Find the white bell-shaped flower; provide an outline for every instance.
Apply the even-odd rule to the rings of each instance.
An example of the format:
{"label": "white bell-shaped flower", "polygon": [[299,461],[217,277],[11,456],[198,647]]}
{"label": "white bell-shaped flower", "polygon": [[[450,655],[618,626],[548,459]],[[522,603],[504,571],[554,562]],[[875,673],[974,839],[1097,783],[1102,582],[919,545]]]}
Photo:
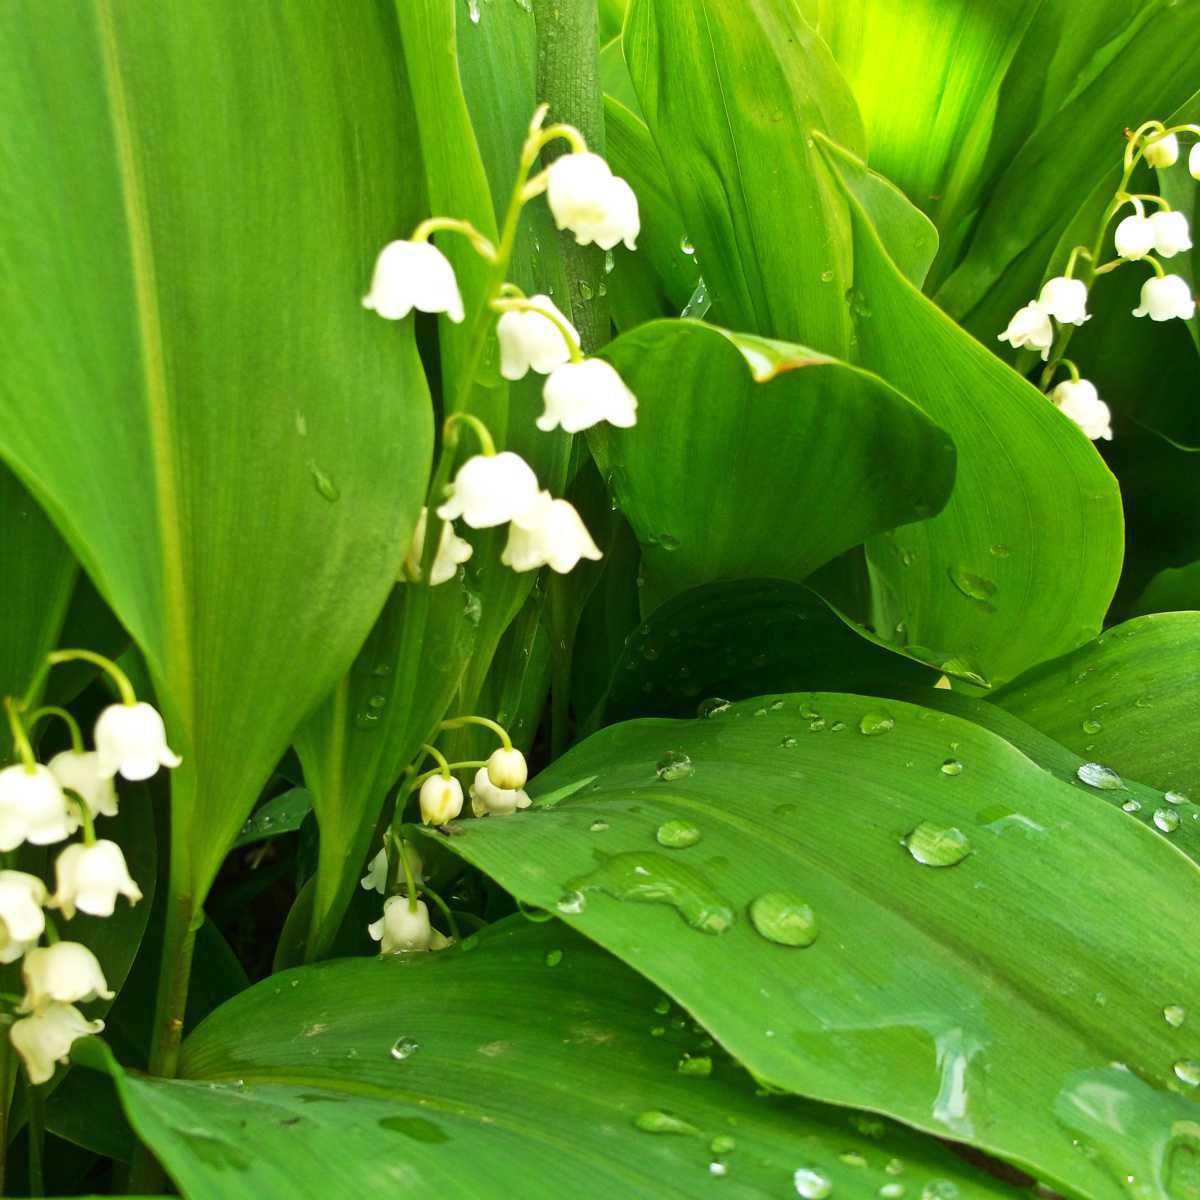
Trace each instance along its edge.
{"label": "white bell-shaped flower", "polygon": [[530,806],[531,800],[523,789],[509,789],[496,787],[490,778],[487,767],[480,767],[476,773],[470,792],[472,811],[477,818],[487,815],[507,815]]}
{"label": "white bell-shaped flower", "polygon": [[[361,879],[361,887],[365,890],[378,892],[382,895],[386,893],[389,865],[387,849],[383,847],[369,862],[366,875]],[[411,871],[415,880],[420,881],[423,877],[423,863],[420,855],[414,846],[406,841],[404,845],[404,853]]]}
{"label": "white bell-shaped flower", "polygon": [[1155,253],[1162,258],[1170,258],[1179,253],[1191,250],[1193,245],[1186,216],[1180,211],[1158,211],[1148,219],[1153,231]]}
{"label": "white bell-shaped flower", "polygon": [[1054,336],[1054,332],[1049,313],[1037,302],[1031,302],[1019,310],[1013,317],[1007,329],[998,336],[998,340],[1008,342],[1014,349],[1026,347],[1039,351],[1044,362],[1048,359]]}
{"label": "white bell-shaped flower", "polygon": [[91,950],[80,943],[61,941],[52,945],[31,949],[22,963],[22,974],[26,992],[20,1007],[21,1012],[40,1011],[51,1003],[66,1004],[85,1003],[97,999],[112,999],[115,993],[109,989],[99,962]]}
{"label": "white bell-shaped flower", "polygon": [[45,765],[37,764],[31,769],[21,763],[0,770],[0,851],[11,851],[25,841],[35,845],[46,845],[61,841],[70,836],[79,826],[79,816],[51,771]]}
{"label": "white bell-shaped flower", "polygon": [[72,918],[77,910],[96,916],[111,916],[115,909],[116,897],[122,894],[132,905],[142,899],[142,893],[129,874],[123,853],[117,843],[99,839],[91,846],[73,842],[59,854],[56,864],[56,889],[50,905],[61,910],[67,919]]}
{"label": "white bell-shaped flower", "polygon": [[153,706],[143,701],[132,704],[117,703],[106,707],[101,713],[95,725],[94,736],[98,758],[97,771],[100,776],[111,778],[118,773],[127,780],[138,781],[152,777],[160,767],[176,768],[183,760],[168,747],[163,719]]}
{"label": "white bell-shaped flower", "polygon": [[1189,154],[1188,164],[1189,172],[1194,179],[1200,180],[1200,141],[1193,145]]}
{"label": "white bell-shaped flower", "polygon": [[445,520],[462,518],[468,526],[478,529],[503,525],[528,510],[538,497],[538,483],[534,472],[520,456],[509,450],[493,455],[477,455],[467,460],[457,471],[449,497],[437,510],[437,515]]}
{"label": "white bell-shaped flower", "polygon": [[[430,586],[437,586],[454,578],[457,573],[458,566],[472,558],[473,548],[470,543],[458,537],[449,521],[443,521],[438,545],[431,572]],[[404,566],[406,578],[419,579],[421,574],[421,565],[427,526],[427,509],[423,507],[417,522]]]}
{"label": "white bell-shaped flower", "polygon": [[47,765],[62,788],[71,790],[83,800],[91,816],[115,817],[118,812],[116,789],[111,775],[100,774],[100,755],[94,751],[77,752],[73,750],[67,750],[55,755]]}
{"label": "white bell-shaped flower", "polygon": [[616,427],[628,428],[636,423],[637,399],[612,366],[602,359],[593,358],[577,362],[569,362],[557,368],[547,379],[543,389],[544,413],[536,419],[537,428],[548,432],[559,426],[567,433],[581,432],[605,420]]}
{"label": "white bell-shaped flower", "polygon": [[414,309],[428,313],[444,313],[455,323],[464,320],[464,307],[454,270],[448,259],[432,243],[397,240],[384,247],[377,259],[369,292],[362,300],[363,306],[390,320],[404,319]]}
{"label": "white bell-shaped flower", "polygon": [[571,230],[580,246],[595,243],[607,251],[623,241],[629,250],[636,250],[636,239],[640,231],[640,220],[636,196],[626,181],[614,175],[603,158],[591,152],[565,154],[551,163],[547,177],[547,199],[557,227]]}
{"label": "white bell-shaped flower", "polygon": [[368,926],[370,936],[381,943],[380,954],[421,951],[439,948],[447,941],[432,928],[427,907],[423,901],[417,900],[414,909],[410,911],[407,898],[400,895],[392,895],[385,900],[382,917]]}
{"label": "white bell-shaped flower", "polygon": [[[571,345],[578,349],[580,343],[579,334],[549,296],[538,294],[527,301],[542,312],[529,310],[504,312],[499,318],[497,332],[501,353],[501,376],[511,381],[521,380],[530,369],[545,376],[571,359]],[[549,312],[570,332],[570,346],[560,326],[543,314]]]}
{"label": "white bell-shaped flower", "polygon": [[582,557],[598,561],[602,556],[575,508],[566,500],[552,498],[549,492],[542,492],[535,506],[512,523],[507,542],[501,556],[501,563],[518,572],[534,570],[546,565],[561,574],[571,571]]}
{"label": "white bell-shaped flower", "polygon": [[1163,277],[1153,276],[1144,283],[1141,292],[1141,305],[1132,312],[1135,317],[1149,316],[1153,321],[1160,322],[1176,318],[1188,320],[1195,316],[1196,304],[1189,285],[1181,276],[1168,275]]}
{"label": "white bell-shaped flower", "polygon": [[1179,155],[1179,144],[1177,134],[1171,133],[1145,146],[1144,157],[1146,162],[1151,166],[1157,168],[1168,168],[1177,162]]}
{"label": "white bell-shaped flower", "polygon": [[1038,301],[1039,306],[1060,323],[1080,326],[1090,318],[1087,309],[1088,291],[1086,285],[1080,280],[1063,276],[1050,279],[1042,288]]}
{"label": "white bell-shaped flower", "polygon": [[43,908],[48,902],[48,891],[40,878],[23,872],[2,869],[0,873],[0,964],[11,963],[20,958],[37,943],[45,928],[45,919]]}
{"label": "white bell-shaped flower", "polygon": [[461,784],[453,776],[446,778],[439,773],[425,780],[420,789],[419,802],[422,820],[425,824],[442,825],[459,816],[464,805],[464,796]]}
{"label": "white bell-shaped flower", "polygon": [[46,1083],[53,1077],[57,1063],[67,1063],[73,1042],[81,1038],[99,1033],[105,1028],[102,1020],[88,1021],[74,1005],[51,1003],[41,1010],[14,1022],[10,1031],[11,1042],[23,1061],[31,1083],[37,1086]]}
{"label": "white bell-shaped flower", "polygon": [[1051,398],[1053,403],[1081,428],[1086,435],[1093,440],[1112,440],[1111,413],[1108,405],[1100,399],[1096,387],[1089,381],[1081,379],[1077,381],[1068,380],[1061,383],[1052,391]]}
{"label": "white bell-shaped flower", "polygon": [[1126,217],[1117,225],[1114,236],[1115,249],[1120,257],[1133,261],[1142,259],[1154,249],[1155,243],[1154,227],[1150,219],[1142,215],[1135,213]]}
{"label": "white bell-shaped flower", "polygon": [[523,788],[528,778],[528,767],[524,754],[518,748],[506,749],[500,746],[488,757],[486,764],[486,771],[493,786],[503,789],[516,789]]}

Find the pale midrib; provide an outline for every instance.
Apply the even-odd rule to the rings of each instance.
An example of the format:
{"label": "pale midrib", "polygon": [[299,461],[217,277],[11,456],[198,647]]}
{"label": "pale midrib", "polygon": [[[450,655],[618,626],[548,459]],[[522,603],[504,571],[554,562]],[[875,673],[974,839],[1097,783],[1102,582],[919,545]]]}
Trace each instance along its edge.
{"label": "pale midrib", "polygon": [[191,734],[194,702],[186,584],[180,529],[180,509],[154,260],[140,178],[133,148],[127,103],[119,65],[116,38],[110,0],[95,0],[95,9],[129,245],[147,409],[160,548],[162,556],[165,673],[173,687],[172,699],[185,729]]}

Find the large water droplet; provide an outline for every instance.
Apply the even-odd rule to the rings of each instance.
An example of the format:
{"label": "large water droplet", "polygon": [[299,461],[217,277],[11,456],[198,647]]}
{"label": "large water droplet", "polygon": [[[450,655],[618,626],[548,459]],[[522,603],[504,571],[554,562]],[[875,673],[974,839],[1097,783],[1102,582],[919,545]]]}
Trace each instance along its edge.
{"label": "large water droplet", "polygon": [[971,845],[966,835],[956,827],[945,827],[929,822],[922,822],[901,841],[914,860],[923,865],[934,867],[951,867],[963,861],[971,852]]}
{"label": "large water droplet", "polygon": [[731,707],[731,702],[719,697],[713,697],[700,702],[697,708],[697,715],[703,719],[710,719],[727,711]]}
{"label": "large water droplet", "polygon": [[794,1171],[793,1180],[796,1193],[804,1200],[823,1200],[831,1195],[833,1188],[831,1180],[822,1172],[814,1168],[804,1167]]}
{"label": "large water droplet", "polygon": [[1092,787],[1103,790],[1124,790],[1124,785],[1122,779],[1115,771],[1101,764],[1092,762],[1082,764],[1076,771],[1078,779]]}
{"label": "large water droplet", "polygon": [[562,949],[555,948],[546,952],[544,959],[545,965],[549,967],[554,967],[560,964],[563,958],[563,953]]}
{"label": "large water droplet", "polygon": [[661,1110],[645,1110],[637,1115],[634,1120],[635,1127],[647,1133],[664,1134],[699,1135],[700,1131],[690,1123]]}
{"label": "large water droplet", "polygon": [[1200,1086],[1200,1061],[1194,1060],[1180,1060],[1175,1063],[1173,1069],[1176,1076],[1181,1082],[1190,1087]]}
{"label": "large water droplet", "polygon": [[1087,734],[1095,734],[1101,732],[1103,727],[1101,722],[1093,718],[1089,718],[1082,722],[1082,731]]}
{"label": "large water droplet", "polygon": [[329,475],[313,460],[309,460],[307,466],[319,494],[326,500],[330,502],[336,502],[340,497],[340,490]]}
{"label": "large water droplet", "polygon": [[673,819],[660,825],[656,832],[656,840],[663,846],[674,849],[685,848],[695,845],[702,837],[701,829],[692,822],[682,819]]}
{"label": "large water droplet", "polygon": [[481,13],[479,0],[468,0],[468,13],[471,23],[475,24],[479,24],[481,19]]}
{"label": "large water droplet", "polygon": [[951,776],[956,776],[962,773],[963,767],[962,763],[955,759],[947,759],[942,764],[940,769],[943,774]]}
{"label": "large water droplet", "polygon": [[703,278],[700,278],[694,291],[681,312],[681,318],[700,320],[705,316],[711,307],[711,300],[706,282]]}
{"label": "large water droplet", "polygon": [[1153,823],[1161,832],[1169,834],[1174,832],[1179,828],[1180,820],[1179,812],[1172,808],[1158,808],[1153,815]]}
{"label": "large water droplet", "polygon": [[751,904],[749,910],[750,919],[757,932],[767,940],[783,945],[797,947],[807,947],[815,941],[818,934],[817,918],[810,905],[794,893],[783,891],[773,891],[758,896]]}
{"label": "large water droplet", "polygon": [[677,1071],[683,1075],[706,1077],[712,1074],[712,1061],[710,1056],[694,1056],[685,1054],[677,1065]]}
{"label": "large water droplet", "polygon": [[657,777],[661,780],[668,782],[673,782],[687,778],[694,774],[695,769],[688,754],[677,751],[668,751],[658,762],[656,768]]}
{"label": "large water droplet", "polygon": [[1183,793],[1175,791],[1167,791],[1164,795],[1164,799],[1168,804],[1179,805],[1189,803],[1188,797]]}
{"label": "large water droplet", "polygon": [[419,1048],[419,1043],[410,1037],[402,1036],[395,1041],[390,1050],[391,1057],[398,1061],[404,1061],[413,1055]]}
{"label": "large water droplet", "polygon": [[602,832],[608,830],[610,826],[608,822],[602,819],[596,819],[590,824],[589,829],[592,832]]}
{"label": "large water droplet", "polygon": [[928,1182],[921,1192],[921,1200],[956,1200],[960,1193],[958,1187],[952,1181],[935,1179]]}
{"label": "large water droplet", "polygon": [[1163,1008],[1163,1016],[1168,1025],[1174,1028],[1179,1028],[1184,1024],[1187,1014],[1184,1006],[1176,1004],[1168,1005]]}
{"label": "large water droplet", "polygon": [[904,1185],[898,1182],[892,1182],[883,1185],[879,1188],[877,1194],[880,1200],[900,1200],[905,1194],[906,1189]]}
{"label": "large water droplet", "polygon": [[895,720],[889,715],[877,712],[871,712],[864,715],[860,720],[859,729],[862,734],[868,736],[875,736],[887,733],[895,727]]}
{"label": "large water droplet", "polygon": [[736,1142],[735,1138],[729,1135],[718,1135],[713,1137],[709,1144],[710,1153],[719,1154],[727,1154],[733,1152],[736,1148]]}
{"label": "large water droplet", "polygon": [[626,852],[604,859],[596,870],[567,884],[567,889],[580,895],[589,890],[600,891],[620,901],[666,904],[674,908],[691,927],[709,934],[723,933],[733,925],[735,918],[733,910],[703,876],[677,859],[655,852]]}
{"label": "large water droplet", "polygon": [[949,578],[954,585],[962,594],[975,601],[987,604],[995,594],[998,586],[991,580],[959,567],[950,567],[948,571]]}
{"label": "large water droplet", "polygon": [[1142,807],[1141,803],[1135,798],[1131,798],[1121,805],[1123,811],[1131,814],[1140,812]]}
{"label": "large water droplet", "polygon": [[686,234],[681,238],[680,245],[680,252],[686,256],[693,256],[695,252],[695,247]]}

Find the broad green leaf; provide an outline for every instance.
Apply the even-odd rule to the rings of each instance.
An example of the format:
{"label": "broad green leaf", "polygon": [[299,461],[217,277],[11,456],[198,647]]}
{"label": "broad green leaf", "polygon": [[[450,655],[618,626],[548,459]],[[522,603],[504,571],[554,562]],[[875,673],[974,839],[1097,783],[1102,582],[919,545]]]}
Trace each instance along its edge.
{"label": "broad green leaf", "polygon": [[429,463],[429,411],[410,326],[397,328],[360,309],[375,252],[397,229],[397,183],[414,169],[395,34],[385,9],[369,6],[351,23],[339,5],[323,1],[300,9],[194,0],[169,5],[100,0],[94,5],[7,4],[0,20],[10,66],[0,81],[0,193],[7,216],[0,242],[6,371],[0,390],[0,454],[33,491],[144,653],[184,765],[173,775],[172,819],[180,894],[191,909],[205,890],[296,724],[345,671],[383,603],[404,553]]}
{"label": "broad green leaf", "polygon": [[937,676],[928,668],[875,644],[806,586],[781,580],[744,580],[711,584],[682,593],[663,604],[628,638],[621,659],[614,664],[604,712],[605,723],[641,716],[690,717],[724,703],[766,693],[838,687],[867,694],[932,684]]}
{"label": "broad green leaf", "polygon": [[274,838],[298,830],[306,817],[313,809],[313,799],[310,792],[300,787],[290,789],[270,799],[258,807],[246,821],[230,850],[235,850],[245,846]]}
{"label": "broad green leaf", "polygon": [[594,428],[589,441],[621,507],[642,544],[646,609],[685,589],[719,579],[782,577],[798,580],[869,535],[935,513],[946,501],[954,481],[954,445],[924,413],[879,377],[802,347],[734,334],[697,322],[663,320],[621,336],[605,353],[639,398],[638,424],[633,429]]}
{"label": "broad green leaf", "polygon": [[631,0],[623,40],[624,50],[647,124],[661,154],[713,303],[715,319],[732,328],[794,340],[845,359],[853,340],[853,323],[845,296],[852,283],[851,233],[844,202],[812,135],[818,131],[860,153],[865,145],[861,118],[828,49],[801,18],[794,0],[749,0],[736,4],[712,0]]}
{"label": "broad green leaf", "polygon": [[[4,579],[4,604],[0,624],[0,696],[23,695],[45,654],[57,644],[78,574],[76,560],[36,501],[6,467],[0,462],[0,579]],[[0,764],[9,761],[12,747],[7,721],[0,722]]]}
{"label": "broad green leaf", "polygon": [[[1200,982],[1196,966],[1179,954],[1180,934],[1200,898],[1200,870],[1166,840],[1043,770],[1002,739],[966,721],[893,700],[806,692],[747,701],[705,721],[636,721],[604,730],[568,753],[533,783],[534,809],[513,818],[457,822],[445,843],[528,904],[547,908],[625,960],[683,1004],[716,1039],[766,1082],[815,1098],[875,1110],[1007,1159],[1063,1192],[1096,1200],[1128,1200],[1122,1177],[1142,1170],[1147,1149],[1127,1143],[1120,1124],[1080,1129],[1059,1115],[1077,1094],[1078,1073],[1120,1061],[1149,1084],[1138,1106],[1161,1156],[1200,1151],[1196,1125],[1178,1125],[1175,1063],[1197,1057],[1200,1032],[1164,1020],[1163,1007],[1186,1003]],[[593,776],[594,783],[541,811],[537,796]]]}
{"label": "broad green leaf", "polygon": [[939,515],[868,540],[867,555],[877,593],[876,631],[952,674],[973,674],[997,683],[1036,663],[1072,648],[1098,631],[1119,575],[1122,552],[1121,503],[1116,483],[1086,437],[1033,387],[950,321],[901,274],[851,182],[866,171],[859,160],[826,143],[831,168],[846,179],[854,234],[857,361],[906,394],[953,437],[959,455],[955,488]]}
{"label": "broad green leaf", "polygon": [[252,1195],[268,1200],[310,1193],[315,1178],[334,1200],[395,1192],[463,1198],[512,1194],[529,1197],[652,1195],[663,1200],[720,1193],[749,1198],[796,1194],[795,1172],[818,1172],[840,1193],[870,1195],[899,1180],[911,1194],[937,1180],[964,1200],[1013,1194],[938,1146],[884,1121],[779,1097],[756,1096],[749,1078],[652,987],[614,959],[561,926],[531,926],[517,918],[479,934],[474,950],[412,960],[353,959],[278,975],[232,1001],[197,1030],[185,1046],[181,1081],[160,1082],[114,1071],[127,1115],[190,1200]]}
{"label": "broad green leaf", "polygon": [[1142,616],[1115,627],[1070,654],[1032,669],[995,694],[994,701],[1058,742],[1148,785],[1200,799],[1200,714],[1196,692],[1196,656],[1200,654],[1200,612],[1181,612]]}
{"label": "broad green leaf", "polygon": [[1191,563],[1179,568],[1167,568],[1154,575],[1138,597],[1133,607],[1134,615],[1144,615],[1149,613],[1181,611],[1185,610],[1200,611],[1200,563]]}

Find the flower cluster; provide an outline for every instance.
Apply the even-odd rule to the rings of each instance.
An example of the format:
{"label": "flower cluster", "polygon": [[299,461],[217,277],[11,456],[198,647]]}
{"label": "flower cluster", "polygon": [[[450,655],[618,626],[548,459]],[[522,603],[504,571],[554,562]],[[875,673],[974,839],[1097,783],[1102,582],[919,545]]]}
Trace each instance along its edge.
{"label": "flower cluster", "polygon": [[[495,314],[502,378],[517,382],[531,371],[544,376],[542,413],[535,422],[539,430],[578,433],[603,422],[626,429],[636,423],[637,399],[609,362],[583,356],[579,332],[548,295],[527,296],[504,278],[520,208],[543,192],[558,229],[571,231],[578,244],[610,249],[622,242],[633,251],[640,228],[638,201],[628,182],[614,175],[603,158],[589,151],[579,131],[562,124],[543,129],[545,106],[535,116],[522,152],[520,170],[500,247],[496,247],[465,220],[437,217],[421,222],[409,240],[393,241],[379,254],[364,306],[389,319],[404,319],[414,310],[444,314],[454,323],[465,320],[465,307],[452,264],[428,239],[435,232],[461,233],[495,269],[495,278],[484,303],[482,321]],[[581,558],[598,559],[602,556],[573,505],[542,490],[530,465],[512,451],[496,453],[489,436],[472,417],[484,451],[463,463],[436,515],[442,520],[429,573],[431,587],[450,580],[473,553],[472,544],[458,536],[450,522],[460,519],[472,529],[511,526],[501,562],[520,573],[548,566],[560,574],[572,570]],[[405,579],[421,579],[428,517],[423,509],[403,569]],[[557,139],[567,140],[570,149],[532,179],[528,176],[543,147]]]}
{"label": "flower cluster", "polygon": [[[1141,161],[1158,170],[1168,169],[1180,159],[1179,133],[1188,132],[1200,137],[1200,126],[1188,125],[1169,130],[1160,122],[1148,122],[1129,136],[1121,185],[1102,218],[1093,247],[1077,246],[1071,253],[1064,275],[1049,279],[1035,300],[1020,308],[999,338],[1013,347],[1033,349],[1049,364],[1043,375],[1043,387],[1049,387],[1059,364],[1069,368],[1072,379],[1057,384],[1049,398],[1092,439],[1112,439],[1111,414],[1092,382],[1081,379],[1075,365],[1061,356],[1072,330],[1087,321],[1088,283],[1073,276],[1082,258],[1091,279],[1131,262],[1147,262],[1155,273],[1142,285],[1140,303],[1132,315],[1161,322],[1173,319],[1191,320],[1197,309],[1189,284],[1182,276],[1165,273],[1159,261],[1193,249],[1188,220],[1161,196],[1133,193],[1127,190],[1135,168]],[[1129,205],[1134,209],[1120,220],[1112,236],[1117,257],[1108,263],[1097,263],[1110,222]],[[1200,140],[1190,149],[1189,172],[1200,180]],[[1146,204],[1158,205],[1157,210],[1147,216]],[[1049,362],[1056,345],[1059,355]]]}
{"label": "flower cluster", "polygon": [[[113,997],[96,956],[82,943],[61,940],[47,910],[57,910],[68,922],[79,912],[101,917],[112,916],[119,895],[136,904],[142,897],[118,843],[95,837],[94,819],[117,815],[115,776],[142,781],[162,767],[176,767],[180,761],[167,744],[163,719],[151,705],[136,701],[126,679],[112,664],[107,664],[121,686],[124,699],[101,712],[94,729],[95,750],[84,750],[78,726],[65,710],[50,708],[35,711],[28,720],[29,729],[43,715],[60,715],[70,726],[73,746],[41,764],[34,759],[21,704],[9,699],[5,703],[20,762],[0,770],[0,849],[11,852],[24,843],[40,846],[63,842],[82,827],[83,841],[73,842],[57,853],[53,894],[38,876],[17,870],[0,870],[0,963],[22,962],[23,993],[9,1032],[33,1085],[48,1082],[77,1039],[102,1031],[103,1020],[87,1020],[76,1005]],[[82,652],[62,652],[50,657],[53,662],[79,657],[99,658]]]}

